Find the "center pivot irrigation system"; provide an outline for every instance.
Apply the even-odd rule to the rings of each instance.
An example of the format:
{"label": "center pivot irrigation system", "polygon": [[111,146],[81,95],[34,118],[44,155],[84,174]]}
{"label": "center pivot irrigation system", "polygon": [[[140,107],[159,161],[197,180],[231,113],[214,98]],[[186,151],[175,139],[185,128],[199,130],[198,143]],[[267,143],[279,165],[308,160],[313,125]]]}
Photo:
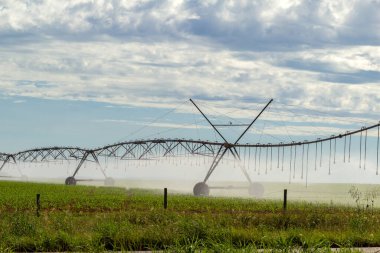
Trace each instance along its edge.
{"label": "center pivot irrigation system", "polygon": [[[194,195],[209,195],[209,187],[206,183],[209,178],[212,174],[220,162],[227,152],[231,153],[233,157],[241,162],[241,158],[239,153],[236,147],[241,139],[247,132],[255,122],[266,109],[273,100],[272,98],[249,125],[246,125],[246,128],[242,133],[236,140],[234,143],[228,142],[224,136],[218,131],[217,126],[232,126],[230,127],[237,126],[232,124],[226,125],[219,125],[213,124],[194,102],[191,98],[190,100],[197,109],[212,127],[216,132],[224,141],[224,142],[219,148],[207,173],[206,176],[202,182],[197,183],[194,187],[193,191]],[[263,189],[260,184],[254,184],[251,179],[244,165],[243,166],[240,162],[239,166],[249,183],[249,193],[254,194],[255,192],[259,192],[260,196]],[[245,126],[240,124],[238,126]]]}
{"label": "center pivot irrigation system", "polygon": [[[380,123],[366,127],[325,138],[318,138],[312,141],[292,142],[287,143],[281,142],[274,144],[269,143],[265,144],[258,143],[254,144],[248,143],[244,144],[238,143],[273,101],[273,98],[266,104],[250,124],[213,124],[192,99],[190,101],[202,115],[223,141],[210,141],[186,139],[150,139],[122,142],[93,149],[86,149],[75,147],[48,147],[31,149],[11,154],[0,153],[0,172],[4,169],[5,165],[10,164],[52,162],[63,161],[79,161],[72,175],[66,178],[65,185],[76,185],[78,181],[94,181],[94,179],[81,179],[75,178],[85,162],[94,162],[104,175],[104,185],[114,185],[114,179],[108,176],[105,169],[101,166],[101,162],[111,158],[124,161],[148,161],[164,157],[179,157],[198,156],[211,158],[212,162],[203,181],[194,185],[193,192],[195,196],[209,195],[211,189],[229,188],[233,187],[209,187],[207,182],[225,155],[233,157],[249,183],[247,187],[250,194],[260,196],[264,190],[261,184],[253,181],[247,168],[253,163],[252,167],[260,173],[260,167],[263,163],[262,154],[265,154],[265,174],[275,163],[283,172],[286,162],[289,166],[289,183],[292,173],[295,178],[296,168],[301,169],[301,179],[305,176],[307,181],[308,173],[311,168],[317,169],[317,164],[322,168],[322,157],[329,156],[328,171],[330,175],[332,165],[336,163],[337,149],[337,144],[343,148],[341,153],[344,163],[349,163],[354,152],[358,152],[359,167],[366,169],[366,161],[370,158],[375,158],[376,174],[378,176],[379,161]],[[235,141],[230,142],[219,132],[218,127],[235,127],[237,126],[246,128]],[[377,130],[376,134],[372,134],[376,153],[371,156],[367,155],[370,147],[368,134],[369,130]],[[359,147],[354,144],[353,137],[358,137]],[[20,169],[16,166],[22,178],[25,178]],[[328,152],[324,151],[327,145]]]}

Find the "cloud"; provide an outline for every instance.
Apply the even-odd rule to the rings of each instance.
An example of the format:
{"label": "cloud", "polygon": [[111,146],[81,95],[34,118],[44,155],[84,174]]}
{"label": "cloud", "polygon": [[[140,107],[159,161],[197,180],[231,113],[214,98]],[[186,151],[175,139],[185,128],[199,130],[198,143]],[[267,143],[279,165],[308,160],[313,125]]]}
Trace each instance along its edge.
{"label": "cloud", "polygon": [[[88,41],[106,35],[118,38],[141,40],[153,42],[157,40],[161,41],[169,39],[185,39],[192,36],[200,36],[235,49],[262,50],[308,47],[318,47],[327,43],[332,44],[361,45],[365,44],[378,45],[380,35],[379,18],[380,3],[376,1],[337,0],[333,1],[301,1],[297,0],[277,1],[270,0],[266,1],[167,1],[66,1],[62,3],[50,0],[24,2],[4,1],[0,4],[0,31],[1,35],[12,34],[27,37],[39,36]],[[9,36],[2,36],[2,41],[9,39]]]}
{"label": "cloud", "polygon": [[[192,2],[191,8],[200,18],[188,21],[189,30],[194,34],[211,38],[236,50],[280,50],[280,51],[305,47],[320,47],[326,44],[337,45],[361,45],[365,44],[378,45],[379,31],[379,19],[377,14],[380,8],[379,3],[375,1],[296,1],[237,1],[205,1]],[[363,31],[362,37],[355,31]],[[365,26],[366,22],[371,25]]]}
{"label": "cloud", "polygon": [[[315,115],[310,109],[336,115],[327,119],[338,126],[341,116],[348,118],[346,126],[358,119],[372,122],[380,110],[379,101],[380,52],[379,43],[379,1],[297,1],[89,1],[85,0],[60,2],[47,0],[19,2],[2,0],[0,4],[0,44],[4,45],[0,51],[0,86],[2,95],[103,102],[144,107],[174,107],[192,97],[201,101],[213,101],[222,112],[262,105],[271,97],[278,106],[276,113],[283,115],[285,121],[326,122],[326,118],[295,117],[286,113],[286,105],[293,104],[305,112]],[[238,116],[250,118],[246,113]],[[270,119],[276,119],[275,113]]]}
{"label": "cloud", "polygon": [[[172,105],[179,102],[186,101],[191,97],[207,99],[261,101],[272,98],[279,102],[287,104],[296,102],[302,107],[316,107],[322,110],[333,108],[341,108],[347,111],[368,112],[377,112],[379,109],[377,96],[373,96],[379,89],[375,79],[377,75],[376,54],[366,58],[365,52],[378,50],[374,48],[344,48],[346,52],[354,51],[363,53],[363,57],[349,59],[349,55],[341,57],[342,50],[329,50],[329,59],[318,50],[301,51],[296,54],[284,53],[252,53],[252,59],[242,58],[240,54],[226,50],[218,51],[201,44],[190,45],[184,42],[157,43],[153,45],[133,42],[120,43],[112,40],[105,42],[94,42],[90,43],[49,41],[42,44],[27,45],[30,51],[19,53],[21,47],[17,45],[0,52],[2,60],[0,66],[3,71],[0,85],[4,94],[51,98],[87,100],[144,106]],[[340,84],[345,80],[333,80],[338,76],[352,76],[351,80],[367,78],[360,86],[348,83]],[[342,67],[339,62],[351,62]],[[372,73],[372,77],[364,77],[366,73]],[[324,65],[336,67],[325,68]],[[340,56],[341,60],[334,60]],[[320,87],[324,87],[322,93]]]}
{"label": "cloud", "polygon": [[163,1],[73,1],[67,1],[63,3],[49,0],[41,1],[19,2],[9,1],[4,1],[0,6],[0,15],[2,22],[0,22],[0,28],[2,33],[12,33],[21,34],[28,38],[30,33],[39,35],[64,39],[77,40],[88,40],[92,38],[97,38],[102,35],[106,35],[117,37],[133,36],[146,38],[151,37],[171,34],[175,34],[176,25],[187,19],[192,18],[192,14],[183,9],[181,2]]}

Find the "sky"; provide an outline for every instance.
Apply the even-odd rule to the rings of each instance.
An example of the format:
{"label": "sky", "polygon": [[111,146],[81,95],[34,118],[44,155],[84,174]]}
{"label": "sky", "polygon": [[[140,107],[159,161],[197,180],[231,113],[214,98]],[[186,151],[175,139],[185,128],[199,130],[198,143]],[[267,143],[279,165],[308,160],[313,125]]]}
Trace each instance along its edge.
{"label": "sky", "polygon": [[[162,137],[208,139],[218,138],[188,99],[193,98],[213,121],[223,123],[230,122],[249,123],[272,97],[274,101],[242,142],[274,142],[321,138],[378,123],[380,108],[380,0],[345,0],[219,1],[215,0],[163,1],[97,1],[93,0],[63,1],[44,0],[28,1],[0,0],[0,104],[2,111],[0,134],[0,152],[13,152],[41,146],[76,146],[91,148],[125,140]],[[223,129],[224,134],[233,140],[242,130]]]}

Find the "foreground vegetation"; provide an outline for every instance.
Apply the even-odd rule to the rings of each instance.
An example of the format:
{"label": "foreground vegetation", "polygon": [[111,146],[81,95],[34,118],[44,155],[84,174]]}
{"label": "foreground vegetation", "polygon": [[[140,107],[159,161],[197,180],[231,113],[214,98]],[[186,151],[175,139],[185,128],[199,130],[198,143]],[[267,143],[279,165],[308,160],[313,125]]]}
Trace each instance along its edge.
{"label": "foreground vegetation", "polygon": [[[287,212],[282,211],[282,202],[276,201],[230,198],[202,198],[184,195],[168,195],[168,209],[164,210],[162,192],[157,192],[134,189],[113,188],[82,186],[71,186],[32,183],[0,182],[0,252],[9,251],[73,251],[136,250],[159,250],[192,252],[201,249],[205,251],[220,252],[243,250],[251,252],[257,249],[276,249],[283,252],[298,248],[305,251],[312,251],[317,248],[327,251],[332,247],[361,247],[380,246],[380,210],[328,205],[303,203],[289,203]],[[38,216],[36,210],[36,193],[41,193],[41,209]]]}

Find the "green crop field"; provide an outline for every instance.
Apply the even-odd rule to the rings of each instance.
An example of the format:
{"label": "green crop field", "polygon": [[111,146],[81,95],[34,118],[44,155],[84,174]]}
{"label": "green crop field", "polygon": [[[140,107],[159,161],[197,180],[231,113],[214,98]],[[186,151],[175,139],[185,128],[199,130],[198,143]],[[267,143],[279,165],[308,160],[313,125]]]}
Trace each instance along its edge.
{"label": "green crop field", "polygon": [[[232,252],[237,251],[254,252],[261,249],[269,249],[281,252],[291,251],[296,248],[306,252],[320,248],[322,252],[329,251],[331,247],[345,247],[380,246],[380,210],[371,206],[350,206],[327,203],[313,204],[307,202],[289,201],[287,211],[283,212],[281,200],[257,200],[250,198],[202,197],[169,193],[167,210],[163,209],[163,192],[155,190],[112,188],[89,186],[70,186],[49,184],[6,182],[0,182],[0,252],[51,251],[85,251],[89,252],[111,250],[123,251],[134,250],[160,250],[172,252]],[[41,195],[41,209],[38,216],[36,210],[36,193]]]}

